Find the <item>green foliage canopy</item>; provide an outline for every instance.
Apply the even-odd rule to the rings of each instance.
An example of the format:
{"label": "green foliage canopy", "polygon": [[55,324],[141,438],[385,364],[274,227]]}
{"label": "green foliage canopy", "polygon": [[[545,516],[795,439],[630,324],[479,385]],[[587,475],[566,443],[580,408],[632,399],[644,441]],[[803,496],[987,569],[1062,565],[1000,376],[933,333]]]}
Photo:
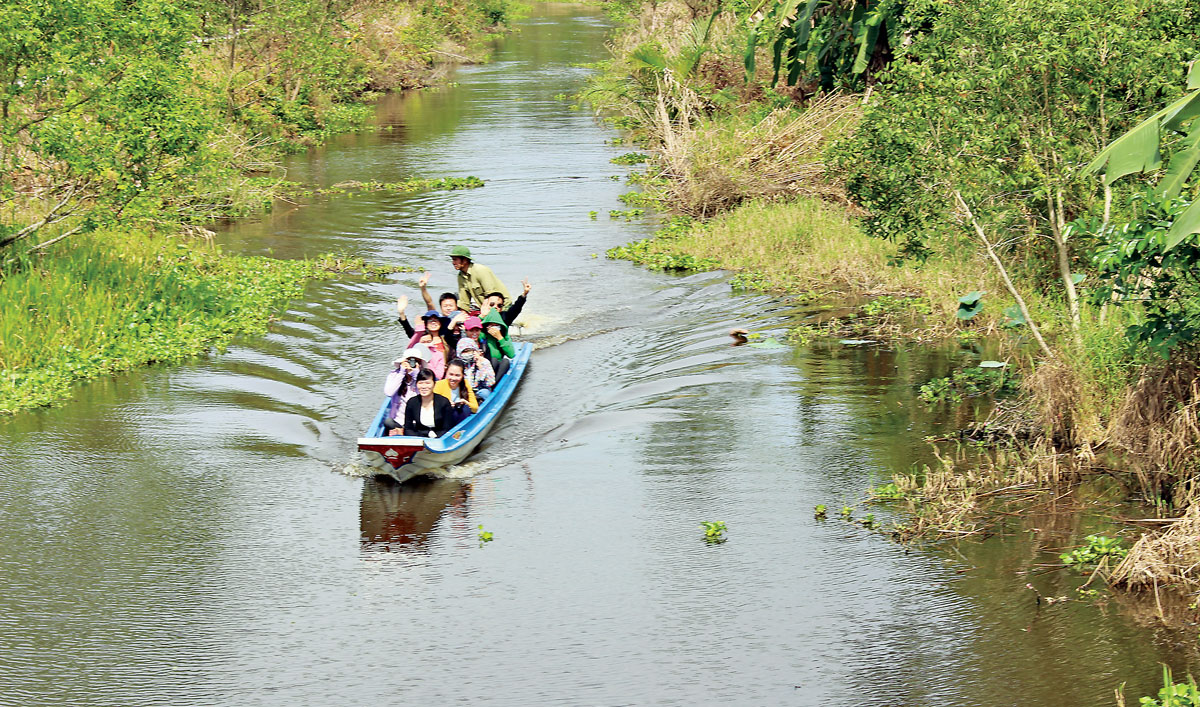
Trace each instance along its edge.
{"label": "green foliage canopy", "polygon": [[0,245],[6,245],[54,223],[74,218],[71,232],[90,229],[119,217],[135,200],[188,169],[212,126],[205,112],[189,90],[193,78],[188,63],[197,19],[180,4],[151,0],[49,0],[40,3],[7,5],[0,9],[0,140],[0,197],[6,205],[41,199],[49,208],[28,213],[24,221],[8,218],[0,234]]}
{"label": "green foliage canopy", "polygon": [[762,0],[749,17],[746,51],[744,61],[748,78],[755,74],[758,46],[768,46],[772,59],[772,86],[783,76],[788,86],[810,81],[828,90],[845,87],[861,88],[870,69],[880,67],[890,53],[889,40],[899,36],[902,4],[897,0]]}
{"label": "green foliage canopy", "polygon": [[1083,177],[1081,167],[1115,136],[1130,127],[1132,119],[1166,98],[1178,96],[1183,63],[1194,51],[1200,11],[1190,0],[985,0],[968,3],[947,0],[914,0],[907,5],[905,23],[912,31],[910,43],[896,48],[896,58],[876,89],[857,134],[838,145],[833,159],[846,174],[850,196],[871,212],[866,226],[871,234],[904,241],[907,254],[920,257],[960,244],[964,228],[953,216],[949,191],[958,188],[988,228],[1001,235],[1029,269],[1051,271],[1045,241],[1036,237],[1048,233],[1055,207],[1064,220],[1099,209],[1096,183]]}

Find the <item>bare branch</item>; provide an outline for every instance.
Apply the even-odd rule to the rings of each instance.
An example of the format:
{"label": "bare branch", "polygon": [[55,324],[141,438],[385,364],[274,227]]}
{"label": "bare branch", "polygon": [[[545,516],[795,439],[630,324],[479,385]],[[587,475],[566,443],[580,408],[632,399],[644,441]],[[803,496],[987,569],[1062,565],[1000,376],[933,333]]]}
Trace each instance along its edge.
{"label": "bare branch", "polygon": [[81,224],[63,233],[56,237],[32,247],[30,250],[35,251],[43,249],[65,239],[83,229],[83,225]]}
{"label": "bare branch", "polygon": [[28,225],[12,235],[0,241],[0,248],[8,246],[15,242],[24,238],[44,227],[69,216],[75,209],[66,209],[67,204],[72,200],[78,191],[78,187],[74,185],[68,189],[67,194],[39,221]]}
{"label": "bare branch", "polygon": [[1054,354],[1049,347],[1042,336],[1023,298],[1017,290],[1010,278],[1005,267],[995,251],[985,232],[966,203],[959,191],[955,189],[953,193],[959,205],[964,211],[975,230],[977,235],[986,248],[986,252],[997,268],[1007,288],[1016,301],[1033,335],[1045,355],[1050,358],[1055,358]]}

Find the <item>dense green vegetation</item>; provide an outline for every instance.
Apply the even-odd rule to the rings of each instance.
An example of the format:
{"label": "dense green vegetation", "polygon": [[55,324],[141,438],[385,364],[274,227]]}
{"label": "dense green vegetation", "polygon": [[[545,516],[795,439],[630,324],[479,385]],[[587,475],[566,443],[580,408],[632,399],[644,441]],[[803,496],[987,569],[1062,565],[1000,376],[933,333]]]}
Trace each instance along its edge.
{"label": "dense green vegetation", "polygon": [[[250,214],[269,207],[275,194],[296,192],[278,168],[280,156],[361,124],[372,112],[365,102],[380,90],[421,86],[435,77],[439,62],[483,59],[485,38],[502,27],[520,6],[509,0],[284,0],[274,3],[222,0],[173,3],[160,0],[50,0],[0,7],[0,302],[0,413],[45,404],[63,396],[73,382],[151,362],[175,361],[225,343],[236,333],[261,330],[274,309],[301,292],[305,281],[329,271],[330,263],[289,263],[223,256],[200,239],[178,237],[213,219]],[[481,187],[477,178],[418,179],[396,184],[345,184],[338,189],[411,190]]]}
{"label": "dense green vegetation", "polygon": [[279,152],[311,144],[363,121],[368,112],[359,102],[372,91],[422,84],[438,57],[480,56],[479,40],[515,9],[502,0],[369,0],[365,2],[297,0],[266,4],[234,0],[206,0],[185,4],[148,0],[52,0],[0,9],[0,233],[0,248],[31,240],[34,249],[62,237],[116,223],[195,223],[260,209],[269,198],[272,172]]}
{"label": "dense green vegetation", "polygon": [[[1188,0],[902,0],[763,0],[757,3],[625,2],[610,5],[625,21],[613,42],[615,56],[585,95],[653,159],[632,180],[654,201],[693,220],[608,254],[653,267],[735,270],[735,285],[805,296],[864,297],[868,304],[852,322],[888,336],[996,334],[1023,392],[990,421],[986,435],[1020,445],[1016,457],[988,474],[990,495],[1015,483],[1075,483],[1092,473],[1085,462],[1063,473],[1061,454],[1088,461],[1100,449],[1119,455],[1125,489],[1164,513],[1197,514],[1200,430],[1200,222],[1200,61],[1200,7]],[[1135,547],[1115,577],[1125,586],[1200,585],[1197,572],[1169,570],[1146,542]],[[943,476],[954,493],[922,492],[922,528],[949,527],[939,521],[977,511],[975,491],[950,468]],[[864,315],[871,299],[911,302],[910,317]],[[929,396],[953,398],[954,378],[927,383]],[[1164,534],[1156,546],[1189,546],[1185,540]]]}
{"label": "dense green vegetation", "polygon": [[143,233],[105,231],[65,244],[51,257],[32,262],[10,261],[0,280],[0,299],[6,303],[0,322],[0,414],[50,403],[66,395],[75,382],[147,364],[178,362],[203,351],[228,344],[236,334],[262,332],[270,320],[270,313],[302,292],[307,280],[334,272],[317,261],[284,261],[264,258],[224,256],[215,247]]}

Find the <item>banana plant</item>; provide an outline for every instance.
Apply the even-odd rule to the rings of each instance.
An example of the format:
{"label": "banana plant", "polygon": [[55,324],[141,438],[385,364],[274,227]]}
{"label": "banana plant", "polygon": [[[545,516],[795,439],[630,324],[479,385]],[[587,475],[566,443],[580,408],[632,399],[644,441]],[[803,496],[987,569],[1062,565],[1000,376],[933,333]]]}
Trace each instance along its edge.
{"label": "banana plant", "polygon": [[634,71],[645,70],[658,74],[669,71],[679,79],[689,76],[698,68],[701,60],[710,49],[709,40],[713,24],[720,13],[719,9],[705,19],[697,19],[691,26],[684,45],[675,56],[668,56],[658,47],[646,45],[636,48],[630,55],[630,62]]}
{"label": "banana plant", "polygon": [[[1200,163],[1200,120],[1194,120],[1200,113],[1200,56],[1192,62],[1187,79],[1187,93],[1109,144],[1084,170],[1090,173],[1102,173],[1105,183],[1110,185],[1126,175],[1157,170],[1162,166],[1161,144],[1165,135],[1183,135],[1155,189],[1155,195],[1164,201],[1177,198]],[[1196,200],[1175,219],[1165,236],[1165,250],[1169,250],[1191,235],[1200,232],[1200,200]]]}
{"label": "banana plant", "polygon": [[889,41],[899,36],[898,22],[902,7],[900,0],[763,0],[751,14],[744,61],[747,81],[752,80],[756,70],[757,50],[760,45],[769,45],[772,57],[772,85],[778,82],[782,72],[788,85],[795,85],[803,78],[818,77],[824,89],[832,89],[838,81],[855,82],[865,77],[875,56],[889,45]]}

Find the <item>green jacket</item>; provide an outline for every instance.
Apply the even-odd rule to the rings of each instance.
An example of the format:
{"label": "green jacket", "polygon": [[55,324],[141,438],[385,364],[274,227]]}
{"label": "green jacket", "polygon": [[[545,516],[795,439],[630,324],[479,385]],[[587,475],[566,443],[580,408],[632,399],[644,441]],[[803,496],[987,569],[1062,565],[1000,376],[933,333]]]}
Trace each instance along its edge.
{"label": "green jacket", "polygon": [[[482,320],[484,327],[482,336],[485,355],[490,359],[497,360],[505,356],[512,358],[516,355],[516,348],[508,337],[508,327],[499,312],[493,309]],[[493,323],[498,324],[503,332],[503,338],[498,341],[487,332],[488,325]]]}
{"label": "green jacket", "polygon": [[504,285],[487,266],[472,262],[469,267],[467,273],[459,272],[457,278],[459,302],[461,307],[466,308],[474,301],[481,306],[486,296],[492,292],[499,292],[503,294],[506,302],[511,300],[508,291]]}

